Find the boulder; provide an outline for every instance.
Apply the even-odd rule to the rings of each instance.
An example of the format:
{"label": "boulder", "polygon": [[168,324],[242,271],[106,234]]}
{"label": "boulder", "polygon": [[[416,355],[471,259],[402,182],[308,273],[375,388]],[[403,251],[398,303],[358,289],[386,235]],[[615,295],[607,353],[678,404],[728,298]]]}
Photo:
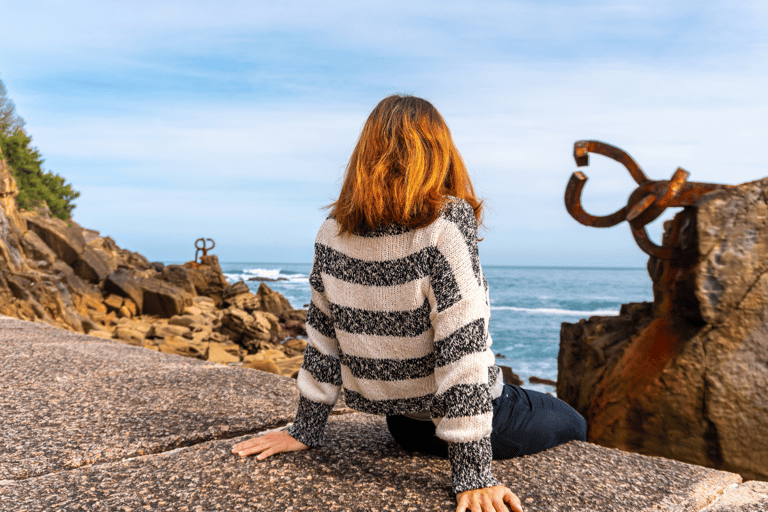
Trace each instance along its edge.
{"label": "boulder", "polygon": [[249,352],[257,352],[260,341],[268,341],[272,338],[269,321],[255,317],[242,310],[232,307],[230,307],[223,311],[221,322],[222,328],[222,333],[229,336],[233,341],[239,344]]}
{"label": "boulder", "polygon": [[183,265],[167,265],[162,267],[161,271],[155,276],[185,291],[191,296],[196,295],[195,287],[190,277],[188,270]]}
{"label": "boulder", "polygon": [[279,317],[283,314],[293,309],[288,300],[281,294],[272,290],[265,284],[261,282],[256,294],[260,300],[261,304],[260,310],[271,313]]}
{"label": "boulder", "polygon": [[589,440],[599,444],[652,455],[659,455],[739,473],[749,479],[768,479],[768,325],[768,178],[708,194],[665,224],[665,244],[680,246],[680,256],[667,261],[650,258],[647,266],[653,283],[654,304],[630,304],[623,307],[618,317],[594,317],[575,324],[562,324],[557,395],[580,411],[588,421]]}
{"label": "boulder", "polygon": [[71,266],[80,259],[80,255],[84,252],[85,241],[81,230],[74,226],[58,218],[45,218],[27,214],[25,218],[28,228],[39,236],[45,243],[62,261]]}
{"label": "boulder", "polygon": [[215,255],[208,255],[200,258],[201,263],[192,262],[188,262],[183,265],[188,271],[188,275],[194,287],[197,294],[210,297],[217,303],[222,300],[223,292],[229,285],[228,281],[221,270],[218,259]]}
{"label": "boulder", "polygon": [[109,293],[115,293],[131,299],[140,313],[150,315],[155,315],[166,318],[181,314],[187,306],[192,305],[192,297],[190,293],[169,283],[156,279],[142,277],[124,268],[121,268],[109,275],[104,282],[104,290]]}

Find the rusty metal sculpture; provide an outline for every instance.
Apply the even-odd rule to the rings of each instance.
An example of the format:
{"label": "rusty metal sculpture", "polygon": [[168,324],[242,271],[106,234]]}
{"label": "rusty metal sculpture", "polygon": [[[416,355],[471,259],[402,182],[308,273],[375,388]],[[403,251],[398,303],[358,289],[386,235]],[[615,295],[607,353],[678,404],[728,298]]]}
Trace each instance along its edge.
{"label": "rusty metal sculpture", "polygon": [[583,210],[581,203],[581,194],[588,178],[581,171],[573,172],[566,188],[565,197],[566,209],[575,220],[584,225],[595,227],[611,227],[625,220],[629,223],[633,237],[640,248],[647,254],[662,259],[670,259],[677,256],[679,249],[671,246],[656,245],[648,237],[645,226],[656,219],[669,207],[678,207],[691,206],[703,195],[718,189],[728,188],[728,185],[692,182],[687,182],[688,172],[679,167],[670,180],[650,180],[631,156],[619,148],[600,141],[587,140],[574,143],[574,157],[578,167],[588,166],[590,153],[598,153],[619,162],[625,166],[639,187],[630,195],[626,206],[612,214],[604,216],[593,216]]}
{"label": "rusty metal sculpture", "polygon": [[[198,238],[195,243],[196,250],[195,255],[195,263],[199,262],[198,261],[198,255],[201,250],[203,252],[202,257],[207,256],[207,252],[215,247],[215,243],[213,239]],[[206,244],[206,240],[212,243],[209,248]],[[202,242],[202,247],[198,244]]]}

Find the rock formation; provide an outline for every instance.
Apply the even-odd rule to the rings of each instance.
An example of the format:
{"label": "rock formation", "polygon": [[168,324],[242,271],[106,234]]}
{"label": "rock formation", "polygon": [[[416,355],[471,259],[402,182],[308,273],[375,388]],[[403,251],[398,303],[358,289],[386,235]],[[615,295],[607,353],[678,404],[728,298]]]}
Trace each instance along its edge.
{"label": "rock formation", "polygon": [[746,478],[768,480],[768,293],[768,178],[704,195],[695,206],[687,207],[665,224],[665,244],[680,246],[682,255],[669,261],[649,258],[648,271],[653,282],[654,302],[623,305],[618,317],[596,317],[562,325],[559,357],[558,396],[578,409],[588,420],[590,441],[606,446],[675,459],[739,473]]}
{"label": "rock formation", "polygon": [[50,217],[50,212],[43,208],[33,212],[18,211],[15,201],[18,190],[0,151],[0,314],[59,327],[104,338],[111,338],[150,349],[228,364],[242,365],[294,377],[302,363],[305,341],[296,337],[305,335],[306,310],[294,310],[285,298],[262,283],[255,295],[242,281],[231,286],[224,276],[215,255],[202,256],[199,261],[176,265],[149,262],[143,255],[120,248],[112,239],[72,222]]}

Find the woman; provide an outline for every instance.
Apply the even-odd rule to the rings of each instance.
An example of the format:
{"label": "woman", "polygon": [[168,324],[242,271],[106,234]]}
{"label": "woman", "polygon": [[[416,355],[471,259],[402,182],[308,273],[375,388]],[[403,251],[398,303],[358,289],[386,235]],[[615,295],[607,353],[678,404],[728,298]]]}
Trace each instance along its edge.
{"label": "woman", "polygon": [[585,440],[585,421],[572,408],[550,396],[504,384],[492,352],[488,326],[490,312],[487,284],[481,270],[477,248],[477,229],[482,217],[482,203],[476,198],[466,168],[438,111],[425,99],[396,95],[383,99],[370,114],[348,164],[340,195],[317,235],[311,280],[312,298],[307,317],[308,344],[297,382],[301,397],[293,426],[234,445],[232,452],[244,456],[257,454],[260,461],[277,453],[321,446],[327,418],[344,385],[346,405],[359,411],[386,415],[388,427],[396,441],[404,448],[449,457],[459,512],[505,510],[505,502],[518,512],[522,511],[519,499],[491,475],[491,460],[534,453],[574,439]]}

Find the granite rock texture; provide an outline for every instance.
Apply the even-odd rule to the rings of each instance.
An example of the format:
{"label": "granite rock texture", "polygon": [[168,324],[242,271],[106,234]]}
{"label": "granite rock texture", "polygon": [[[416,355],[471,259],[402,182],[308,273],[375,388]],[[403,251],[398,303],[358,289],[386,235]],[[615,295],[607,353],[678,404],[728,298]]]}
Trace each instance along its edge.
{"label": "granite rock texture", "polygon": [[[231,455],[231,446],[254,433],[285,425],[293,413],[297,398],[294,381],[288,378],[166,354],[0,316],[0,379],[4,434],[0,440],[0,511],[126,511],[301,510],[408,511],[455,510],[455,500],[450,494],[450,468],[447,460],[405,452],[394,443],[382,418],[340,409],[330,420],[325,448],[280,455],[263,461]],[[661,458],[629,453],[576,441],[533,456],[494,462],[494,474],[518,494],[527,512],[759,510],[764,502],[762,487],[740,486],[740,476]],[[732,501],[738,508],[721,508]]]}
{"label": "granite rock texture", "polygon": [[267,373],[210,363],[176,356],[5,317],[0,317],[0,381],[3,392],[0,396],[3,434],[0,438],[0,480],[29,478],[86,465],[99,464],[159,452],[212,439],[232,437],[286,423],[294,416],[297,393],[293,381]]}
{"label": "granite rock texture", "polygon": [[595,317],[562,326],[559,359],[558,396],[576,408],[588,420],[590,442],[646,454],[657,455],[739,473],[747,479],[768,480],[768,292],[768,178],[707,194],[694,207],[687,207],[665,225],[665,244],[680,246],[681,256],[668,261],[649,258],[648,267],[654,290],[654,304],[626,304],[618,317]]}

